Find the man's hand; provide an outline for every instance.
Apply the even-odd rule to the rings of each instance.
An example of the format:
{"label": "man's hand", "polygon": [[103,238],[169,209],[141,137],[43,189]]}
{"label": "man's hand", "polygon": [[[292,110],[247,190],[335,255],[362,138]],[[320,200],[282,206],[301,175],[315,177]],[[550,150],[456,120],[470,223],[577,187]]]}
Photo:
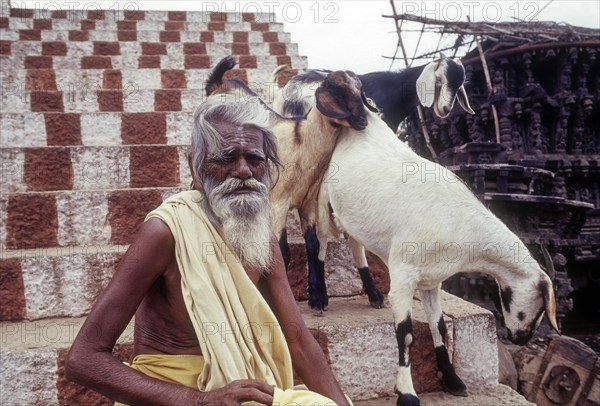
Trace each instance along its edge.
{"label": "man's hand", "polygon": [[237,406],[246,401],[253,401],[268,405],[272,405],[273,401],[274,388],[265,382],[260,380],[237,380],[221,388],[208,392],[204,392],[195,400],[194,405],[199,406]]}

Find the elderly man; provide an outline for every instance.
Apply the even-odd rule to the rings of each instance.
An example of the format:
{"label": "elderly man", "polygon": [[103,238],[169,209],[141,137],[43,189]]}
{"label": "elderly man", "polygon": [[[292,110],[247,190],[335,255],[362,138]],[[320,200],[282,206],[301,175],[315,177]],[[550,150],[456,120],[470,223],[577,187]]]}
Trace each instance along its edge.
{"label": "elderly man", "polygon": [[[223,103],[219,97],[211,97],[196,111],[190,160],[195,189],[174,195],[149,214],[106,289],[99,297],[72,346],[67,361],[67,377],[124,404],[181,405],[221,404],[232,405],[243,403],[315,405],[348,404],[321,350],[302,320],[290,289],[277,243],[270,230],[268,195],[272,167],[278,164],[274,138],[268,127],[268,115],[259,103]],[[133,358],[130,365],[123,364],[111,354],[114,344],[135,313],[135,328]],[[292,366],[309,390],[293,390]]]}

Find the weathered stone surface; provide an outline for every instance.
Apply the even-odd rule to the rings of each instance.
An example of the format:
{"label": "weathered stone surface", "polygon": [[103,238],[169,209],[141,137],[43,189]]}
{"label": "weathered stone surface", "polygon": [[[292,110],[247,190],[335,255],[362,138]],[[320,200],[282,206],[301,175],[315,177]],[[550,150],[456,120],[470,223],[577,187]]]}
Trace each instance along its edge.
{"label": "weathered stone surface", "polygon": [[24,167],[25,155],[23,151],[18,149],[10,149],[6,148],[1,150],[0,151],[0,158],[2,162],[0,165],[1,170],[0,175],[0,192],[6,196],[12,192],[22,192],[26,190],[26,186],[24,180]]}
{"label": "weathered stone surface", "polygon": [[0,123],[0,145],[5,148],[8,147],[41,147],[46,146],[46,132],[43,114],[3,114]]}
{"label": "weathered stone surface", "polygon": [[71,113],[63,114],[46,113],[44,116],[45,121],[48,145],[80,145],[82,142],[80,115]]}
{"label": "weathered stone surface", "polygon": [[155,90],[155,96],[154,111],[182,111],[181,98],[181,90]]}
{"label": "weathered stone surface", "polygon": [[0,394],[3,404],[12,405],[48,405],[57,403],[56,372],[56,351],[48,351],[24,352],[15,353],[7,352],[0,352],[0,386]]}
{"label": "weathered stone surface", "polygon": [[148,187],[161,187],[178,186],[180,181],[179,172],[179,157],[177,149],[173,146],[139,146],[130,148],[130,183],[131,187],[139,188]]}
{"label": "weathered stone surface", "polygon": [[111,244],[129,244],[132,240],[138,228],[144,220],[146,215],[161,204],[163,200],[161,193],[157,190],[126,190],[113,192],[109,196],[109,209],[108,220],[111,226]]}
{"label": "weathered stone surface", "polygon": [[0,321],[13,320],[19,320],[25,318],[25,301],[24,288],[20,262],[18,258],[9,258],[5,259],[0,259]]}
{"label": "weathered stone surface", "polygon": [[108,189],[119,189],[128,187],[130,182],[129,161],[129,149],[118,147],[86,147],[84,148],[73,148],[71,152],[71,157],[74,177],[73,182],[73,189],[87,190]]}
{"label": "weathered stone surface", "polygon": [[24,168],[25,174],[24,179],[29,191],[71,190],[73,185],[73,171],[71,163],[70,149],[58,147],[56,148],[43,148],[29,149],[25,151],[25,159]]}
{"label": "weathered stone surface", "polygon": [[163,70],[161,73],[161,83],[163,89],[169,89],[186,88],[186,78],[184,70]]}
{"label": "weathered stone surface", "polygon": [[328,243],[327,255],[325,260],[326,282],[329,296],[351,296],[360,295],[362,291],[362,283],[357,270],[352,261],[352,256],[349,248],[345,242],[339,241]]}
{"label": "weathered stone surface", "polygon": [[164,113],[127,113],[122,115],[122,128],[121,128],[123,143],[126,144],[166,144],[166,119]]}
{"label": "weathered stone surface", "polygon": [[166,113],[166,129],[167,143],[175,145],[191,145],[191,138],[192,124],[193,117],[186,113],[168,112],[170,113]]}
{"label": "weathered stone surface", "polygon": [[[422,406],[522,406],[534,406],[536,405],[528,401],[519,394],[510,388],[504,385],[497,385],[486,387],[480,387],[469,389],[469,397],[458,397],[446,392],[420,393],[419,397]],[[396,395],[383,398],[354,402],[355,406],[387,406],[395,403]]]}
{"label": "weathered stone surface", "polygon": [[106,221],[108,214],[108,201],[106,192],[72,192],[57,195],[56,201],[57,207],[59,228],[58,229],[58,242],[60,246],[70,246],[106,245],[110,243],[111,233],[110,225]]}
{"label": "weathered stone surface", "polygon": [[121,144],[121,115],[118,113],[98,113],[94,114],[85,114],[81,116],[81,135],[83,144],[90,146],[112,146]]}
{"label": "weathered stone surface", "polygon": [[51,195],[31,194],[17,194],[9,197],[7,211],[6,235],[7,239],[6,244],[8,248],[22,249],[55,246],[57,242],[57,230],[58,226],[55,197]]}
{"label": "weathered stone surface", "polygon": [[119,258],[119,252],[114,252],[117,247],[99,247],[91,246],[86,248],[87,253],[73,253],[74,247],[66,247],[62,249],[44,251],[40,250],[37,256],[23,258],[21,262],[27,311],[27,318],[35,320],[50,317],[73,317],[87,314],[96,298],[111,278]]}
{"label": "weathered stone surface", "polygon": [[[322,317],[315,316],[306,306],[299,305],[308,326],[322,330],[327,336],[332,367],[345,391],[355,400],[374,398],[393,394],[398,362],[398,353],[393,318],[391,308],[372,309],[362,297],[351,298],[331,298],[329,309]],[[496,328],[487,323],[488,312],[443,292],[442,296],[445,318],[448,329],[447,346],[450,357],[457,373],[465,382],[469,389],[484,385],[497,385],[497,348],[489,344],[490,328]],[[441,384],[438,377],[433,344],[422,306],[416,299],[413,305],[413,329],[416,337],[413,347],[411,361],[411,372],[415,389],[419,392],[441,390]],[[484,323],[480,327],[477,322]]]}
{"label": "weathered stone surface", "polygon": [[499,383],[508,386],[513,389],[517,391],[517,384],[518,376],[514,361],[511,354],[504,344],[499,341],[498,344],[499,372]]}
{"label": "weathered stone surface", "polygon": [[442,291],[441,298],[441,306],[444,313],[452,318],[454,334],[453,338],[454,346],[452,361],[457,373],[468,387],[496,385],[498,381],[498,361],[497,338],[495,320],[491,312]]}

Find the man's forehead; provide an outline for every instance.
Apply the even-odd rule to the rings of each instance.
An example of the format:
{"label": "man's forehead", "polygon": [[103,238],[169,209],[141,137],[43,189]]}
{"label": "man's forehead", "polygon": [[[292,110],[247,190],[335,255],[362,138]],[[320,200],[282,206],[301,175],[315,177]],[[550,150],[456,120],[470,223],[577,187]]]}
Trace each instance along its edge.
{"label": "man's forehead", "polygon": [[215,129],[219,132],[226,144],[229,143],[237,143],[262,145],[263,134],[262,130],[254,126],[248,125],[241,125],[224,122],[218,122],[214,124]]}

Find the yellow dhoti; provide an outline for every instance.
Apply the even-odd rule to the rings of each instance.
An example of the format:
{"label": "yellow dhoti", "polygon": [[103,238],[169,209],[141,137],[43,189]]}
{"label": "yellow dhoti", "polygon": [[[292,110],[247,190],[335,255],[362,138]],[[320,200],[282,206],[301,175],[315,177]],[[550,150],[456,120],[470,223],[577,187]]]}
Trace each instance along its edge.
{"label": "yellow dhoti", "polygon": [[[203,356],[185,355],[143,354],[135,357],[130,366],[148,376],[168,382],[176,384],[180,384],[192,388],[197,389],[197,380],[204,366],[204,360]],[[304,405],[316,406],[335,405],[335,402],[328,398],[318,394],[301,388],[301,386],[291,389],[283,390],[275,387],[273,405],[291,405],[306,406]],[[244,402],[244,406],[256,405],[256,402]],[[127,406],[116,401],[115,406]]]}

